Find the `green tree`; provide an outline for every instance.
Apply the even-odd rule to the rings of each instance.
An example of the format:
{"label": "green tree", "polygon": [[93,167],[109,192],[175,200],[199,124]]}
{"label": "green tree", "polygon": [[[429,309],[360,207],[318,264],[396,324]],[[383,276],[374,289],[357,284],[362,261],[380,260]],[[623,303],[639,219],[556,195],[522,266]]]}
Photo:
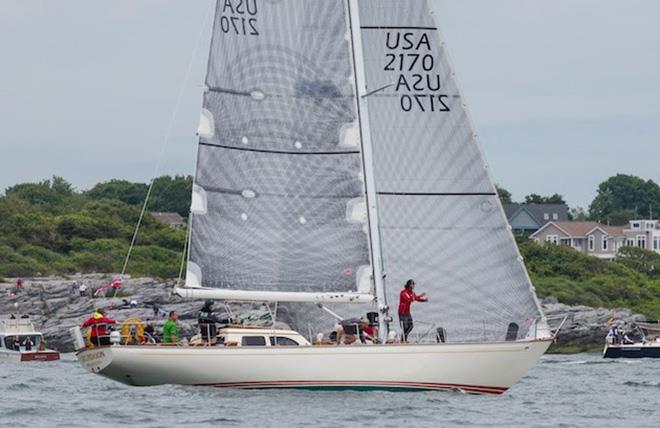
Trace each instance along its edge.
{"label": "green tree", "polygon": [[178,175],[173,177],[169,176],[162,176],[155,179],[153,185],[152,191],[148,207],[150,211],[163,212],[178,212],[182,217],[187,217],[190,209],[192,190],[192,176],[180,176]]}
{"label": "green tree", "polygon": [[602,221],[608,221],[614,224],[620,224],[624,213],[628,216],[625,220],[629,220],[633,217],[640,218],[646,218],[652,213],[660,214],[660,187],[651,180],[645,181],[641,178],[633,175],[618,174],[607,179],[599,185],[597,195],[590,205],[589,211],[592,218]]}
{"label": "green tree", "polygon": [[562,195],[556,193],[550,196],[543,196],[533,193],[532,194],[525,196],[525,204],[565,204],[565,202]]}
{"label": "green tree", "polygon": [[642,272],[651,277],[660,278],[660,254],[655,252],[637,247],[623,246],[618,253],[618,261],[622,264],[634,270]]}
{"label": "green tree", "polygon": [[87,195],[94,199],[111,199],[118,200],[131,205],[142,205],[147,193],[148,185],[141,183],[135,183],[123,180],[114,179],[106,182],[96,184],[93,188],[86,192]]}
{"label": "green tree", "polygon": [[509,204],[513,203],[512,199],[512,195],[509,191],[504,188],[499,186],[496,184],[495,186],[497,194],[502,204]]}
{"label": "green tree", "polygon": [[589,216],[585,209],[581,207],[570,208],[568,216],[570,220],[575,221],[585,221],[589,220]]}
{"label": "green tree", "polygon": [[52,180],[44,180],[38,183],[23,183],[7,188],[5,192],[5,196],[13,196],[24,200],[34,205],[52,205],[60,203],[73,194],[72,186],[61,177],[53,176]]}

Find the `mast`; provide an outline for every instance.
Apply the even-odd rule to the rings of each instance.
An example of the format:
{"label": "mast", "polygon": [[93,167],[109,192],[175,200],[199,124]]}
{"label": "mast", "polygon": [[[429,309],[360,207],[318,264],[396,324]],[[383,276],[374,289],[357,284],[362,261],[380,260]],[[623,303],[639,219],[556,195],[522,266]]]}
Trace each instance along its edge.
{"label": "mast", "polygon": [[373,276],[379,315],[379,335],[382,343],[386,341],[389,331],[389,308],[387,304],[385,285],[385,277],[382,264],[380,236],[378,224],[377,199],[375,185],[375,179],[373,165],[373,150],[369,122],[368,106],[366,98],[367,90],[365,73],[363,63],[363,55],[358,0],[349,0],[349,17],[356,89],[357,112],[360,129],[361,154],[362,156],[365,187],[368,225],[370,241],[370,252],[373,270]]}

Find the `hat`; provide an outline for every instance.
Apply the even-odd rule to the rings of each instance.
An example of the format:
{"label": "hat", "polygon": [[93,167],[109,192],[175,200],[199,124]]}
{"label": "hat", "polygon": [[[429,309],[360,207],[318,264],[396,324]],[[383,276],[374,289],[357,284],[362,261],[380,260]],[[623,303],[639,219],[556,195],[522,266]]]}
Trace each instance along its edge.
{"label": "hat", "polygon": [[205,302],[205,306],[210,306],[214,305],[214,301],[212,300],[206,300]]}

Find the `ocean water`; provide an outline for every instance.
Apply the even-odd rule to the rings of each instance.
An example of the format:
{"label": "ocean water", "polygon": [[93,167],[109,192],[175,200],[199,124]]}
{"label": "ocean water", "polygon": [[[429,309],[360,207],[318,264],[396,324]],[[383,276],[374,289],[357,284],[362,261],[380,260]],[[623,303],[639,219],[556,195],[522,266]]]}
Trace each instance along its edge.
{"label": "ocean water", "polygon": [[129,387],[86,372],[80,367],[72,354],[65,354],[60,362],[26,364],[0,363],[0,425],[20,427],[93,427],[120,426],[161,427],[311,427],[318,428],[368,426],[386,427],[465,426],[581,427],[612,426],[660,427],[660,360],[605,360],[596,354],[580,354],[569,356],[546,355],[524,379],[502,396],[476,396],[453,392],[374,392],[275,390],[239,390],[175,386]]}

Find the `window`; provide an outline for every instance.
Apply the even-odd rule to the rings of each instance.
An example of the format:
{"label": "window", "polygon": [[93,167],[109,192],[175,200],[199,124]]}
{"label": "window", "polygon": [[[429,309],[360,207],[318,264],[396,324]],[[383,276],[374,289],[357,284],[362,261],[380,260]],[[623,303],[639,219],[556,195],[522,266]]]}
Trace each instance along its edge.
{"label": "window", "polygon": [[646,229],[654,229],[654,223],[652,222],[646,222]]}
{"label": "window", "polygon": [[634,229],[640,229],[640,223],[638,222],[631,222],[631,228]]}
{"label": "window", "polygon": [[558,213],[553,213],[552,216],[553,220],[558,220]]}
{"label": "window", "polygon": [[588,238],[588,251],[594,251],[595,236],[591,235]]}
{"label": "window", "polygon": [[655,236],[653,239],[653,249],[656,250],[660,250],[660,238],[659,236]]}
{"label": "window", "polygon": [[607,251],[608,249],[608,237],[604,235],[601,238],[602,245],[602,249],[603,251]]}
{"label": "window", "polygon": [[299,344],[295,341],[289,338],[285,337],[278,336],[276,337],[270,337],[270,342],[272,346],[299,346]]}
{"label": "window", "polygon": [[548,213],[544,213],[543,216],[544,220],[549,220],[549,218],[550,218]]}
{"label": "window", "polygon": [[266,341],[264,336],[244,336],[243,335],[241,344],[244,346],[264,346],[266,345]]}
{"label": "window", "polygon": [[546,242],[551,244],[556,245],[558,244],[558,235],[547,235],[545,239]]}
{"label": "window", "polygon": [[644,235],[637,235],[637,246],[641,248],[646,248],[646,236]]}

